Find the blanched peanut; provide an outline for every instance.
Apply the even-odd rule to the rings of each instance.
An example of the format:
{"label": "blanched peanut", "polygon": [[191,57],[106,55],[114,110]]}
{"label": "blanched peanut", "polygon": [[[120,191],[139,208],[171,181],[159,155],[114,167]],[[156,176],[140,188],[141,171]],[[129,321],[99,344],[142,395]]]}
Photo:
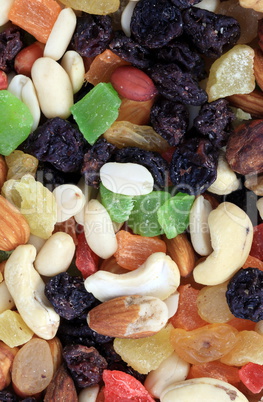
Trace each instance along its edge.
{"label": "blanched peanut", "polygon": [[68,50],[64,55],[61,61],[61,65],[65,70],[70,78],[73,89],[73,93],[75,93],[79,91],[82,86],[84,82],[85,68],[83,60],[81,56],[77,52],[73,50]]}
{"label": "blanched peanut", "polygon": [[137,1],[131,0],[130,0],[123,11],[121,17],[121,23],[122,29],[126,35],[126,36],[130,37],[131,36],[131,32],[130,28],[131,18]]}
{"label": "blanched peanut", "polygon": [[211,211],[212,211],[212,207],[209,201],[205,199],[201,194],[200,196],[196,198],[194,202],[190,211],[189,224],[190,235],[192,244],[194,249],[199,255],[204,256],[211,254],[212,250],[210,232],[208,224],[208,217]]}
{"label": "blanched peanut", "polygon": [[41,275],[48,276],[53,276],[66,271],[70,265],[74,255],[75,251],[75,245],[73,240],[71,236],[64,232],[56,232],[50,236],[41,249],[37,255],[36,259],[34,264],[36,269]]}
{"label": "blanched peanut", "polygon": [[0,314],[5,311],[9,309],[12,309],[15,305],[14,301],[6,285],[5,281],[2,281],[0,284]]}
{"label": "blanched peanut", "polygon": [[35,235],[30,234],[30,236],[27,244],[30,244],[32,245],[36,248],[37,254],[43,246],[45,244],[46,240]]}
{"label": "blanched peanut", "polygon": [[201,2],[195,5],[194,6],[198,8],[204,9],[212,12],[216,12],[216,11],[220,4],[220,0],[202,0]]}
{"label": "blanched peanut", "polygon": [[63,222],[67,220],[73,216],[79,213],[83,208],[86,202],[85,196],[79,187],[75,185],[71,184],[63,184],[58,186],[53,190],[53,194],[56,200],[57,210],[57,222]]}
{"label": "blanched peanut", "polygon": [[99,391],[99,386],[97,385],[93,385],[93,386],[85,388],[81,390],[78,396],[78,402],[96,402]]}
{"label": "blanched peanut", "polygon": [[9,19],[8,15],[11,8],[14,2],[14,0],[0,0],[0,11],[1,9],[0,16],[0,27],[7,23],[9,20]]}

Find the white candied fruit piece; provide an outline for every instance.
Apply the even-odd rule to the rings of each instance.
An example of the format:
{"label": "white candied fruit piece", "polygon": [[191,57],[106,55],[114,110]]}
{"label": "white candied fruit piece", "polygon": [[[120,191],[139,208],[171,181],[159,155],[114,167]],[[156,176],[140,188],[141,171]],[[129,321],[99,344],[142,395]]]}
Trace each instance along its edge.
{"label": "white candied fruit piece", "polygon": [[110,162],[105,164],[104,164],[100,170],[100,178],[104,186],[109,190],[115,193],[120,194],[132,196],[144,195],[148,194],[153,191],[153,187],[154,181],[152,176],[148,169],[141,165],[134,163],[124,163]]}
{"label": "white candied fruit piece", "polygon": [[213,63],[211,67],[207,83],[206,90],[209,102],[235,94],[247,94],[251,92],[255,89],[255,79],[253,65],[254,55],[254,51],[249,45],[237,45],[224,54]]}

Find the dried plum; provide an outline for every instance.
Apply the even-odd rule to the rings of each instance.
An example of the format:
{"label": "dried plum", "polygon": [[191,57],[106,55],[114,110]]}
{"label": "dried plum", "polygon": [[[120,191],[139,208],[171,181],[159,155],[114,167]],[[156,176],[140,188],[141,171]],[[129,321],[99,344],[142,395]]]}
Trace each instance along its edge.
{"label": "dried plum", "polygon": [[88,309],[96,303],[96,300],[92,293],[87,292],[84,286],[84,282],[83,278],[75,276],[70,276],[67,272],[63,272],[53,277],[46,283],[45,288],[45,294],[48,299],[53,306],[56,312],[62,317],[70,320],[79,316],[84,312],[88,312]]}
{"label": "dried plum", "polygon": [[116,148],[116,146],[107,142],[107,140],[103,138],[99,138],[93,146],[89,149],[87,153],[85,153],[82,167],[81,172],[84,176],[86,184],[91,186],[97,188],[99,187],[100,179],[99,173],[100,169],[111,157]]}
{"label": "dried plum", "polygon": [[43,125],[38,127],[35,131],[31,133],[21,147],[23,151],[35,156],[39,160],[45,162],[49,162],[57,169],[64,172],[74,172],[80,170],[83,159],[86,142],[82,134],[72,125],[67,121],[58,117],[55,117],[46,121]]}
{"label": "dried plum", "polygon": [[210,141],[206,139],[202,139],[195,137],[197,138],[191,138],[178,146],[173,154],[170,166],[170,177],[177,190],[190,194],[195,195],[201,194],[215,181],[217,173],[218,152],[216,148],[214,148]]}
{"label": "dried plum", "polygon": [[15,26],[12,26],[0,33],[0,70],[5,71],[3,72],[9,73],[13,69],[14,61],[15,57],[18,53],[23,47],[23,43],[21,33],[21,29]]}
{"label": "dried plum", "polygon": [[194,120],[193,125],[197,130],[200,134],[206,137],[211,141],[213,145],[220,148],[225,145],[227,141],[232,130],[231,122],[235,119],[235,115],[230,107],[228,101],[225,99],[219,99],[213,102],[204,104],[201,108],[198,115]]}
{"label": "dried plum", "polygon": [[182,18],[180,10],[169,0],[140,0],[135,6],[131,20],[130,29],[131,27],[131,36],[140,44],[152,48],[159,48],[165,45],[174,38],[179,36],[182,34],[183,28]]}
{"label": "dried plum", "polygon": [[218,58],[226,50],[230,47],[236,44],[240,36],[240,26],[236,19],[231,17],[218,14],[202,9],[196,7],[192,7],[183,12],[184,32],[188,38],[196,47],[199,52],[211,58]]}
{"label": "dried plum", "polygon": [[190,105],[199,106],[203,104],[207,101],[207,95],[205,91],[199,87],[197,80],[189,73],[183,72],[177,64],[173,63],[166,64],[168,65],[157,64],[153,67],[149,68],[148,72],[150,76],[154,82],[157,89],[160,94],[166,98],[173,101],[178,101],[182,103]]}
{"label": "dried plum", "polygon": [[110,16],[106,15],[95,15],[84,13],[77,18],[77,23],[75,31],[71,41],[71,45],[74,50],[78,52],[81,56],[86,57],[93,57],[103,52],[107,47],[112,35],[112,24]]}
{"label": "dried plum", "polygon": [[245,269],[240,269],[230,280],[227,288],[226,295],[227,302],[231,312],[236,317],[250,320],[256,322],[263,320],[263,272],[257,268],[247,268]]}
{"label": "dried plum", "polygon": [[99,353],[93,346],[89,348],[83,345],[67,345],[63,350],[63,357],[75,383],[76,383],[78,387],[83,388],[93,385],[98,384],[102,380],[102,376],[103,370],[107,368],[107,361]]}
{"label": "dried plum", "polygon": [[57,170],[54,166],[47,162],[39,162],[38,165],[36,173],[36,180],[40,181],[41,183],[51,191],[53,191],[55,187],[66,183],[77,184],[81,178],[81,174],[77,172],[68,172],[68,173]]}
{"label": "dried plum", "polygon": [[156,189],[163,189],[167,184],[168,176],[167,178],[169,168],[168,164],[164,158],[157,152],[153,152],[140,149],[136,147],[128,147],[117,150],[114,154],[113,158],[115,162],[124,163],[136,163],[141,165],[147,168],[151,173],[153,177]]}
{"label": "dried plum", "polygon": [[168,143],[172,146],[178,145],[184,137],[189,123],[189,114],[188,110],[186,106],[178,102],[173,102],[163,98],[159,98],[154,104],[151,109],[150,120],[153,127],[156,132],[166,139]]}

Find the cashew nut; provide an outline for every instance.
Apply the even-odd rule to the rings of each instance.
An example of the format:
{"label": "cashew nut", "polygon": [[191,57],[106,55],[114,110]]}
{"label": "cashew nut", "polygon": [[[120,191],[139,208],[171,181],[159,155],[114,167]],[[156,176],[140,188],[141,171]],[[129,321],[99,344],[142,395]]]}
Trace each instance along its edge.
{"label": "cashew nut", "polygon": [[222,150],[219,155],[217,170],[217,178],[207,190],[211,192],[220,195],[224,195],[229,194],[234,191],[238,189],[240,185],[240,179],[237,178],[236,174],[230,167],[226,159],[225,154]]}
{"label": "cashew nut", "polygon": [[196,282],[205,285],[216,285],[224,282],[232,277],[245,262],[249,254],[253,237],[253,227],[250,219],[246,213],[240,208],[234,204],[227,202],[223,202],[214,210],[209,214],[208,223],[210,229],[213,252],[204,261],[200,263],[194,268],[193,275]]}
{"label": "cashew nut", "polygon": [[180,281],[180,275],[179,270],[175,262],[167,255],[161,252],[157,252],[148,257],[148,259],[138,268],[125,274],[115,274],[105,271],[100,270],[87,278],[84,283],[86,290],[94,295],[99,301],[104,301],[121,296],[136,295],[149,296],[153,296],[164,300],[176,291]]}
{"label": "cashew nut", "polygon": [[33,265],[36,255],[36,250],[34,246],[28,244],[18,246],[13,252],[7,261],[5,267],[5,280],[9,291],[13,298],[18,311],[27,325],[35,334],[44,339],[50,339],[54,337],[57,331],[59,325],[60,319],[59,315],[54,311],[53,307],[49,302],[44,293],[45,284],[38,272],[34,269]]}

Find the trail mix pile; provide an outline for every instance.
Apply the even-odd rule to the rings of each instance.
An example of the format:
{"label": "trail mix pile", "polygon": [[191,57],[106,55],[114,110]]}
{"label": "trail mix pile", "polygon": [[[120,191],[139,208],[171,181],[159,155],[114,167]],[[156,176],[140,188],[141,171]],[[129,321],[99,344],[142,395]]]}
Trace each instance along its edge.
{"label": "trail mix pile", "polygon": [[99,1],[67,0],[3,0],[1,4],[0,27],[0,377],[0,401],[160,402],[181,401],[205,402],[218,401],[258,402],[263,400],[263,221],[263,1],[233,0],[103,0]]}

